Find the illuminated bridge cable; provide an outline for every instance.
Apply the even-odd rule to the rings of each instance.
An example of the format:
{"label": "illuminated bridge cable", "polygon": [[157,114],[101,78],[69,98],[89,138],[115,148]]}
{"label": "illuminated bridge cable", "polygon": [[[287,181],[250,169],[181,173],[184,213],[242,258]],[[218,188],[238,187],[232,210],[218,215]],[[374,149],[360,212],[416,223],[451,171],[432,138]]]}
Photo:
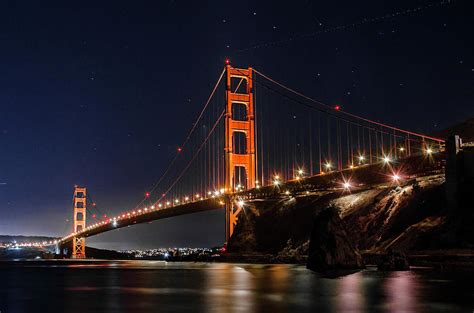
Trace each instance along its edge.
{"label": "illuminated bridge cable", "polygon": [[199,153],[207,143],[217,126],[220,122],[225,113],[225,109],[219,117],[209,132],[207,136],[191,159],[186,166],[175,180],[168,188],[165,192],[155,204],[162,200],[166,194],[171,191],[174,186],[176,185],[186,172],[192,163],[196,158],[199,154]]}
{"label": "illuminated bridge cable", "polygon": [[[439,142],[444,142],[444,140],[442,139],[429,136],[405,130],[385,124],[378,122],[344,111],[337,110],[336,112],[353,118],[359,120],[382,127],[388,128],[389,129],[407,134],[413,135],[418,137],[428,139]],[[326,113],[330,114],[331,111],[336,111],[333,107],[316,100],[294,90],[276,81],[264,74],[255,69],[254,70],[255,72],[263,77],[269,81],[290,92],[309,101],[317,104],[321,106],[327,110]],[[339,117],[334,114],[333,116]]]}
{"label": "illuminated bridge cable", "polygon": [[[167,175],[179,157],[189,141],[197,126],[213,97],[225,73],[225,68],[221,73],[213,89],[204,106],[185,139],[179,148],[180,150],[174,157],[156,183],[152,186],[148,192],[151,193],[156,190],[160,184]],[[135,205],[135,209],[142,205],[148,197],[145,197]]]}

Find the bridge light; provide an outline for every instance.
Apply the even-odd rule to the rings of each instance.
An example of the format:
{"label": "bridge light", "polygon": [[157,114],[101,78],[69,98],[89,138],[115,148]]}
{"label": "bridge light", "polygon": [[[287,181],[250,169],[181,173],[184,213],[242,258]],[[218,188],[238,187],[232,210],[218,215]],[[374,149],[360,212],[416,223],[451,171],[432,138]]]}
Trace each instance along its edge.
{"label": "bridge light", "polygon": [[299,175],[303,175],[304,173],[303,169],[299,169],[298,172]]}
{"label": "bridge light", "polygon": [[392,180],[396,182],[398,182],[400,180],[400,176],[397,174],[393,174],[392,176]]}
{"label": "bridge light", "polygon": [[400,153],[401,152],[404,152],[405,150],[405,148],[403,146],[399,148]]}
{"label": "bridge light", "polygon": [[352,189],[352,186],[349,181],[345,181],[343,184],[343,186],[345,190],[350,190],[351,187]]}
{"label": "bridge light", "polygon": [[168,202],[167,200],[166,205],[169,206],[170,204],[169,200]]}
{"label": "bridge light", "polygon": [[185,198],[185,201],[188,201],[189,199],[189,197],[187,195]]}
{"label": "bridge light", "polygon": [[117,226],[117,222],[115,219],[112,224],[113,224],[114,228],[115,227]]}
{"label": "bridge light", "polygon": [[178,201],[180,200],[176,199],[173,201],[178,204],[180,202]]}
{"label": "bridge light", "polygon": [[275,175],[274,178],[275,180],[279,180],[280,179],[279,175]]}
{"label": "bridge light", "polygon": [[154,210],[155,208],[154,204],[153,206],[152,204],[151,209]]}
{"label": "bridge light", "polygon": [[296,176],[295,178],[296,180],[300,180],[302,178],[300,176]]}
{"label": "bridge light", "polygon": [[224,205],[225,204],[224,201],[220,200],[219,203],[220,205]]}
{"label": "bridge light", "polygon": [[212,195],[212,191],[208,191],[208,195]]}
{"label": "bridge light", "polygon": [[220,191],[221,194],[224,194],[225,193],[225,189],[223,188],[221,188]]}
{"label": "bridge light", "polygon": [[290,195],[290,191],[288,190],[286,190],[285,193],[286,195]]}
{"label": "bridge light", "polygon": [[354,168],[354,165],[352,164],[350,164],[349,168],[352,169]]}
{"label": "bridge light", "polygon": [[388,156],[384,156],[383,158],[383,162],[386,164],[388,164],[392,161],[390,157]]}
{"label": "bridge light", "polygon": [[431,155],[433,152],[434,151],[430,148],[427,148],[425,151],[427,155]]}
{"label": "bridge light", "polygon": [[160,202],[158,205],[159,208],[162,208],[162,204]]}
{"label": "bridge light", "polygon": [[143,211],[140,209],[139,208],[138,213],[141,213]]}
{"label": "bridge light", "polygon": [[365,156],[364,155],[360,155],[358,158],[360,163],[363,163],[365,160]]}
{"label": "bridge light", "polygon": [[244,207],[245,203],[242,199],[241,199],[237,201],[238,206],[242,208]]}
{"label": "bridge light", "polygon": [[329,162],[328,161],[325,165],[326,169],[329,170],[332,168],[332,164]]}
{"label": "bridge light", "polygon": [[277,179],[276,178],[273,182],[273,183],[275,186],[279,186],[280,185],[280,181]]}
{"label": "bridge light", "polygon": [[199,196],[201,195],[197,194],[194,196],[198,199],[201,197]]}

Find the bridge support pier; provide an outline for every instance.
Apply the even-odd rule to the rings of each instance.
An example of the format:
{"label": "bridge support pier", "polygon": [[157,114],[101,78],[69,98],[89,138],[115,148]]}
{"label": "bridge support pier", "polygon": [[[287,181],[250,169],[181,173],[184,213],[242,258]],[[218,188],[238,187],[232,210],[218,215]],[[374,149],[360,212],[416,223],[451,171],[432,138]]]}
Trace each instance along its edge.
{"label": "bridge support pier", "polygon": [[235,201],[231,197],[227,197],[225,203],[226,226],[226,241],[227,243],[233,233],[238,220],[238,216],[242,209],[243,208],[235,206]]}
{"label": "bridge support pier", "polygon": [[[81,187],[75,186],[74,195],[74,227],[73,231],[74,233],[82,231],[86,226],[86,187]],[[81,237],[80,238],[74,236],[72,240],[72,258],[76,259],[79,258],[86,258],[85,249],[85,238]]]}
{"label": "bridge support pier", "polygon": [[[254,98],[253,89],[253,72],[252,68],[244,69],[233,68],[229,63],[226,67],[226,99],[225,122],[225,187],[228,194],[241,191],[241,188],[251,189],[255,187],[256,181],[256,155],[255,132]],[[237,221],[237,216],[241,212],[242,208],[235,206],[234,200],[229,197],[226,201],[226,243],[232,235]],[[236,140],[237,136],[243,134],[245,137],[245,151],[241,151],[242,147],[237,148]],[[245,106],[245,112],[244,116],[239,115],[235,116],[233,108],[237,106]],[[241,174],[243,170],[245,173],[245,178],[241,180]],[[235,175],[238,170],[239,175]]]}

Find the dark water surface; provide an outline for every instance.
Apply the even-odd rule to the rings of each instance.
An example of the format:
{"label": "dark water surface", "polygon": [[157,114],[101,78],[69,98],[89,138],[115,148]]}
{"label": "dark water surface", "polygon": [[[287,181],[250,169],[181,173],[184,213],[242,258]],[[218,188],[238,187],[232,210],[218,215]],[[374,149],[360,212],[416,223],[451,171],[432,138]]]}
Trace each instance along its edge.
{"label": "dark water surface", "polygon": [[442,273],[421,269],[405,272],[380,273],[372,269],[335,279],[322,278],[301,266],[206,263],[171,263],[148,261],[134,261],[115,262],[49,265],[34,264],[19,267],[0,263],[0,313],[33,312],[246,312],[375,312],[474,312],[473,273]]}

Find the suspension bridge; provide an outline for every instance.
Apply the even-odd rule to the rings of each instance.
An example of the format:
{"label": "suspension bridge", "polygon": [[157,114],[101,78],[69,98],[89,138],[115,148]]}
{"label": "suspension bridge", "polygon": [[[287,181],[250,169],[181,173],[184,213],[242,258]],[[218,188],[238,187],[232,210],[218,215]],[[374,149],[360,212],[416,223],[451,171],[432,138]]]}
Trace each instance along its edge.
{"label": "suspension bridge", "polygon": [[61,247],[72,244],[72,258],[85,258],[85,238],[108,231],[160,219],[210,210],[225,209],[225,235],[226,241],[232,236],[240,214],[250,202],[283,197],[310,196],[313,192],[324,189],[331,189],[346,193],[375,184],[401,184],[405,181],[438,171],[443,167],[445,140],[402,129],[347,112],[339,105],[327,105],[305,95],[275,80],[254,68],[235,68],[226,60],[226,64],[192,127],[161,176],[135,207],[114,216],[103,215],[101,220],[86,225],[86,214],[95,204],[88,200],[86,187],[76,187],[74,193],[74,224],[72,232],[59,240],[25,245],[54,245]]}

